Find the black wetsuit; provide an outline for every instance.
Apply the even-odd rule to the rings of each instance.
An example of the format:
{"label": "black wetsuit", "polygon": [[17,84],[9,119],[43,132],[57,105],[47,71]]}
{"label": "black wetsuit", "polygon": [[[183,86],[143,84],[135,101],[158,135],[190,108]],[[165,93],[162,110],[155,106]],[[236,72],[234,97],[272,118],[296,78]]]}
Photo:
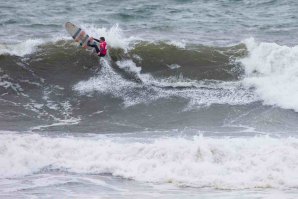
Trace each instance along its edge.
{"label": "black wetsuit", "polygon": [[[97,53],[97,55],[100,51],[97,45],[96,44],[92,45],[90,43],[90,39],[87,43],[88,46],[93,47],[94,47]],[[93,38],[95,41],[100,42],[100,40]]]}

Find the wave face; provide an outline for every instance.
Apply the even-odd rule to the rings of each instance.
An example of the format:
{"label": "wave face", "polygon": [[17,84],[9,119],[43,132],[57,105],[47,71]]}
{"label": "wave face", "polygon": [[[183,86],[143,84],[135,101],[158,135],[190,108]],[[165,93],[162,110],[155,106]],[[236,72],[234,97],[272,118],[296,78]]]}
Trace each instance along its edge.
{"label": "wave face", "polygon": [[[214,104],[246,104],[255,100],[253,94],[244,88],[239,81],[242,71],[239,65],[235,61],[236,57],[243,56],[246,52],[243,45],[225,48],[221,47],[194,46],[186,47],[182,44],[170,42],[162,42],[154,43],[138,41],[131,44],[121,43],[117,34],[118,29],[116,28],[107,31],[111,36],[108,40],[111,47],[110,52],[110,58],[103,60],[99,63],[97,57],[90,52],[77,48],[74,43],[66,40],[37,42],[32,40],[24,42],[16,46],[1,46],[1,68],[2,112],[3,126],[5,120],[13,121],[18,120],[25,121],[29,120],[35,123],[41,123],[52,128],[69,124],[76,124],[90,117],[98,116],[97,112],[101,112],[104,106],[110,106],[112,110],[107,110],[109,115],[116,106],[133,107],[142,104],[153,104],[159,100],[166,101],[173,100],[180,104],[181,110],[192,109],[196,107],[207,106]],[[18,54],[19,45],[24,47],[23,54]],[[86,101],[91,102],[90,106],[83,105]],[[91,104],[95,107],[96,111],[92,108]]]}
{"label": "wave face", "polygon": [[[1,67],[0,75],[1,101],[1,124],[5,129],[14,130],[44,130],[59,131],[68,126],[70,131],[91,132],[101,129],[108,132],[153,129],[182,128],[173,121],[180,121],[186,126],[190,125],[199,128],[202,124],[222,128],[221,125],[255,128],[264,131],[284,128],[281,122],[286,122],[287,129],[292,133],[297,126],[293,123],[298,117],[291,110],[297,111],[297,105],[295,101],[296,75],[295,47],[280,46],[274,43],[258,43],[251,39],[245,40],[244,43],[229,47],[215,47],[170,41],[151,42],[133,39],[121,40],[121,30],[116,26],[109,29],[98,29],[109,35],[107,39],[110,45],[109,57],[100,61],[93,53],[77,47],[75,43],[64,39],[48,41],[29,40],[17,45],[1,45],[0,63]],[[274,116],[275,120],[263,116],[269,111]],[[269,126],[257,121],[269,120]],[[9,124],[21,120],[14,127]],[[146,113],[143,119],[139,118],[141,113]],[[278,108],[267,107],[262,105],[273,105]],[[198,125],[198,114],[202,118]],[[23,50],[20,55],[19,50],[21,45]],[[220,117],[213,120],[214,114]],[[286,114],[289,118],[284,120]],[[144,123],[144,118],[149,121]],[[159,122],[162,117],[163,122]]]}

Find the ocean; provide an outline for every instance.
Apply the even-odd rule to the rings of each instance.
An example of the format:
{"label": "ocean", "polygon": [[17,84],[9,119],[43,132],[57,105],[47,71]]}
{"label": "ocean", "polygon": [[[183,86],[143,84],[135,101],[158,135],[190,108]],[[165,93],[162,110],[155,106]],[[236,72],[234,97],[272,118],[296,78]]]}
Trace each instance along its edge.
{"label": "ocean", "polygon": [[[196,0],[169,0],[159,1],[151,0],[103,1],[99,0],[65,1],[1,0],[0,7],[0,198],[146,198],[261,199],[293,199],[298,197],[298,22],[298,2],[293,0],[220,0],[216,1]],[[64,28],[64,24],[69,21],[77,25],[96,38],[105,37],[109,48],[107,57],[100,59],[92,52],[78,46]]]}

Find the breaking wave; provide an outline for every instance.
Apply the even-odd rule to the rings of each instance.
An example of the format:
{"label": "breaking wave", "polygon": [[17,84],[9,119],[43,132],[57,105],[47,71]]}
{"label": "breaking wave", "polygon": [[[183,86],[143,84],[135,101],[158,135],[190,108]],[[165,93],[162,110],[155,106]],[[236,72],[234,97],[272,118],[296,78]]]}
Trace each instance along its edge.
{"label": "breaking wave", "polygon": [[[92,33],[105,35],[110,47],[108,56],[101,60],[91,51],[84,50],[67,37],[56,37],[49,41],[29,40],[18,44],[0,45],[0,75],[1,125],[6,126],[6,121],[36,121],[39,125],[32,129],[55,128],[61,125],[76,125],[88,120],[106,107],[120,107],[124,108],[152,104],[156,102],[165,102],[169,104],[183,104],[180,111],[187,111],[215,105],[239,106],[262,102],[266,105],[272,105],[286,109],[298,110],[296,86],[297,66],[296,47],[280,46],[274,43],[258,43],[251,39],[245,40],[243,44],[227,47],[222,47],[198,45],[173,41],[145,41],[138,38],[129,38],[125,39],[120,28],[116,26],[109,29],[85,26]],[[14,130],[10,124],[9,130]]]}
{"label": "breaking wave", "polygon": [[244,42],[246,44],[249,54],[247,57],[240,59],[240,61],[244,67],[246,76],[243,81],[245,85],[255,88],[256,92],[267,105],[274,105],[282,108],[298,110],[298,46],[289,47],[287,46],[282,46],[275,43],[256,42],[254,39],[249,39]]}
{"label": "breaking wave", "polygon": [[48,171],[57,171],[94,174],[109,174],[127,179],[133,179],[138,181],[160,183],[169,183],[179,186],[187,186],[203,188],[207,187],[217,189],[235,189],[274,188],[297,188],[298,184],[297,168],[298,164],[297,157],[298,153],[297,149],[298,143],[297,138],[274,138],[266,137],[236,138],[209,138],[200,136],[187,138],[177,138],[173,137],[150,139],[145,142],[127,139],[119,141],[113,138],[97,137],[49,137],[32,134],[21,135],[10,132],[0,133],[0,159],[1,163],[0,178],[13,177]]}

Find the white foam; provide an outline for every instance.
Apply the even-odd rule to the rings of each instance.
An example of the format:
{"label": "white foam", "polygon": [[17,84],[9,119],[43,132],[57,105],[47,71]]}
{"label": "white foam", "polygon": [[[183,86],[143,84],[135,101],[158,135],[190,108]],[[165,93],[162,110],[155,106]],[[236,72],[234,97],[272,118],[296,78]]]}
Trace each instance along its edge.
{"label": "white foam", "polygon": [[6,54],[11,55],[19,56],[21,57],[32,53],[36,51],[37,47],[42,44],[46,42],[41,39],[29,39],[22,42],[15,44],[0,44],[0,55]]}
{"label": "white foam", "polygon": [[85,31],[86,29],[87,34],[96,38],[99,39],[99,37],[105,37],[106,40],[108,45],[114,48],[121,48],[128,51],[130,42],[136,39],[137,38],[132,37],[128,37],[124,36],[122,29],[120,28],[118,24],[116,24],[110,28],[109,29],[105,27],[100,27],[93,24],[89,25],[87,24],[83,24],[82,27]]}
{"label": "white foam", "polygon": [[[51,42],[56,42],[60,40],[66,40],[72,37],[65,31],[62,33],[58,33],[54,35],[50,38],[45,39],[41,38],[29,39],[12,44],[0,44],[0,56],[5,54],[23,57],[23,56],[34,53],[40,45]],[[125,50],[129,49],[130,43],[138,38],[133,37],[125,37],[121,28],[117,24],[109,28],[104,27],[100,27],[93,25],[83,24],[81,27],[91,36],[98,38],[101,36],[105,36],[108,45],[114,48],[121,48]]]}
{"label": "white foam", "polygon": [[244,85],[255,88],[257,93],[264,102],[264,104],[278,106],[282,108],[298,110],[298,46],[291,47],[285,46],[281,46],[275,43],[256,42],[253,38],[251,38],[244,41],[247,47],[249,55],[239,61],[244,65],[246,76],[243,81]]}
{"label": "white foam", "polygon": [[142,81],[141,83],[137,83],[131,80],[124,79],[121,75],[117,74],[111,67],[107,60],[103,62],[103,66],[100,72],[97,76],[93,77],[86,81],[81,81],[74,86],[74,89],[82,94],[86,94],[94,92],[109,93],[116,97],[123,99],[125,106],[130,106],[141,103],[148,103],[161,98],[180,97],[185,98],[190,100],[189,106],[186,108],[191,108],[214,104],[246,104],[255,101],[255,96],[247,89],[241,88],[241,82],[219,82],[211,83],[203,81],[190,80],[181,76],[168,78],[155,78],[151,75],[141,73],[141,67],[139,67],[131,60],[116,61],[117,65],[135,78]]}
{"label": "white foam", "polygon": [[181,66],[177,64],[169,64],[171,65],[167,65],[170,69],[174,70],[175,69],[181,68]]}
{"label": "white foam", "polygon": [[33,174],[45,168],[80,173],[102,174],[107,173],[129,179],[146,182],[169,183],[176,185],[199,187],[208,187],[219,189],[274,188],[294,188],[298,186],[298,138],[281,138],[277,139],[268,137],[234,138],[216,138],[196,137],[188,139],[184,138],[157,138],[147,142],[140,142],[123,137],[120,142],[111,138],[83,137],[46,137],[35,134],[18,134],[7,132],[0,134],[0,176],[3,178]]}
{"label": "white foam", "polygon": [[[23,89],[21,87],[18,83],[13,83],[13,79],[6,74],[1,76],[0,77],[0,87],[2,87],[6,89],[7,91],[7,89],[11,89],[17,93],[18,94],[22,94]],[[1,70],[0,72],[2,72]]]}
{"label": "white foam", "polygon": [[124,60],[122,61],[117,61],[116,63],[119,67],[120,68],[126,70],[128,72],[137,73],[135,74],[140,74],[142,68],[141,67],[137,67],[135,63],[131,60]]}
{"label": "white foam", "polygon": [[102,59],[101,63],[102,67],[100,71],[96,76],[92,77],[88,80],[79,82],[72,88],[76,91],[84,95],[95,92],[98,92],[106,94],[110,94],[116,97],[123,99],[126,106],[129,106],[138,103],[137,101],[143,97],[141,96],[137,96],[133,93],[133,89],[143,86],[132,81],[128,81],[122,77],[112,69],[108,60]]}
{"label": "white foam", "polygon": [[79,118],[70,117],[66,119],[58,119],[54,118],[58,121],[57,122],[47,125],[43,125],[35,126],[31,128],[30,127],[30,131],[33,131],[46,129],[50,127],[64,126],[68,125],[72,125],[79,124],[79,123],[81,119]]}
{"label": "white foam", "polygon": [[74,86],[74,90],[76,90],[84,94],[85,93],[97,91],[105,93],[111,93],[116,95],[116,97],[119,91],[120,93],[122,89],[126,87],[131,87],[136,85],[132,82],[127,81],[124,79],[112,69],[108,60],[101,60],[102,67],[100,71],[97,76],[91,77],[89,80],[85,81],[81,81],[77,84]]}
{"label": "white foam", "polygon": [[167,41],[166,43],[173,46],[180,48],[185,49],[186,45],[185,41],[184,40],[180,41],[176,41],[172,40],[171,41]]}

